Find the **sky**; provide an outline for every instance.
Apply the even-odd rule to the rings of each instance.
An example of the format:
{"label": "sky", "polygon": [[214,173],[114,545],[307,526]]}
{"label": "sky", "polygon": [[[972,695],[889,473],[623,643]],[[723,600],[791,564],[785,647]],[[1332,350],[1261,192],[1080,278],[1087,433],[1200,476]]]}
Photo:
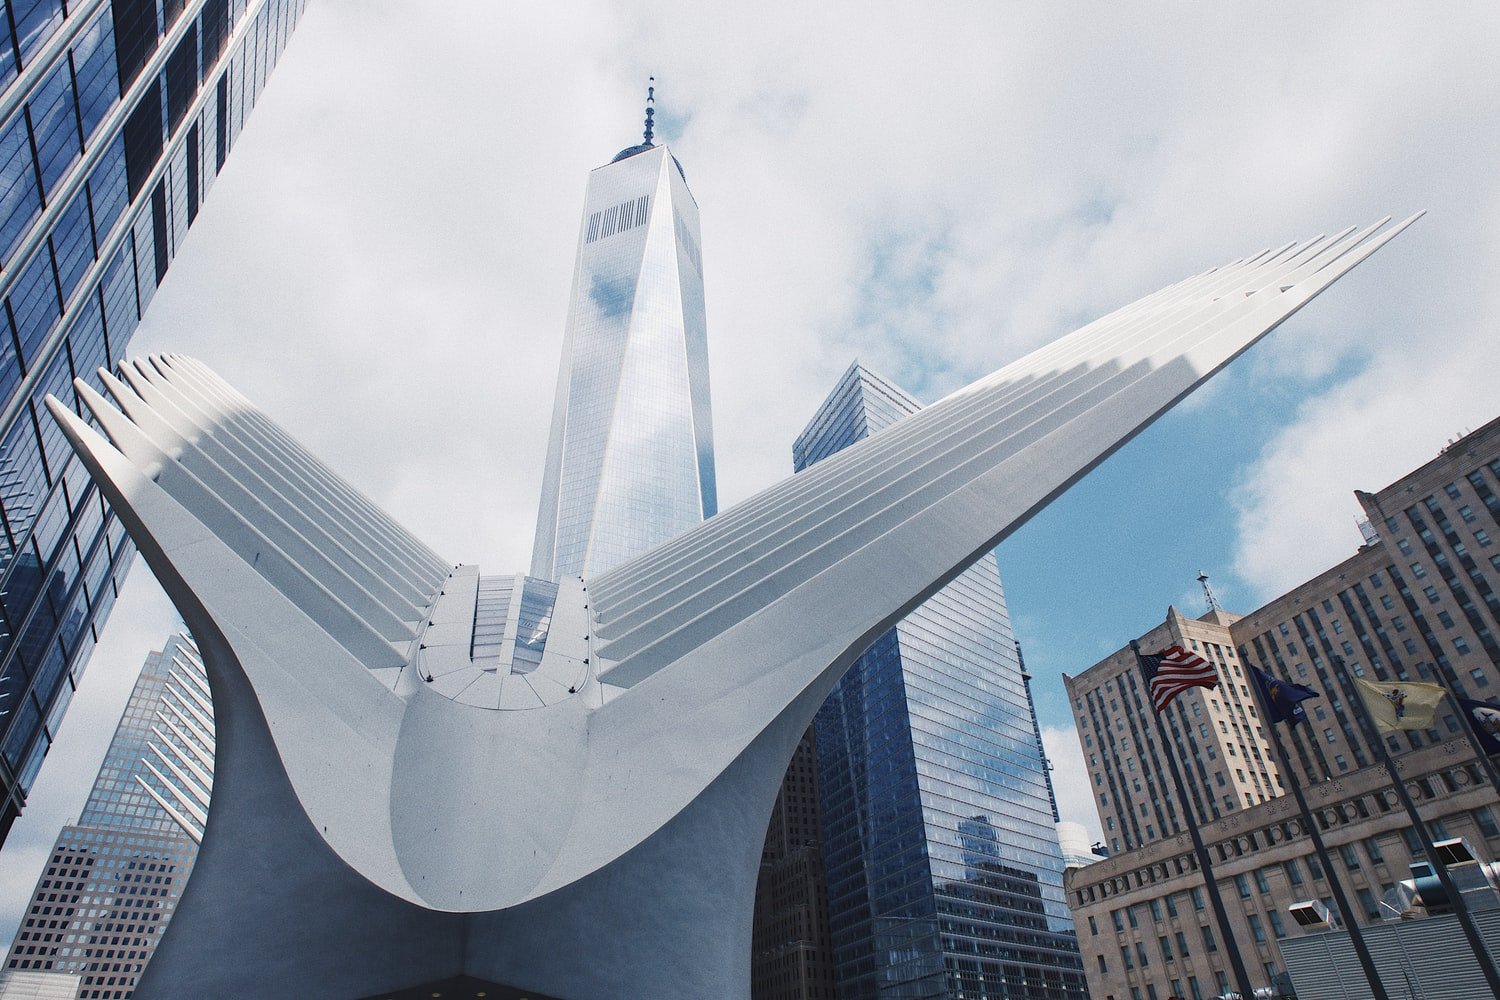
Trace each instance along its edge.
{"label": "sky", "polygon": [[[935,4],[443,3],[313,0],[131,347],[200,357],[442,554],[492,573],[527,568],[586,174],[639,139],[645,79],[657,76],[657,135],[679,156],[701,211],[719,497],[723,508],[790,473],[790,443],[854,358],[930,401],[1099,316],[1182,278],[1273,245],[1425,209],[1429,214],[1014,534],[998,555],[1066,815],[1098,833],[1062,683],[1162,620],[1168,605],[1201,613],[1200,570],[1228,609],[1246,612],[1353,553],[1359,542],[1353,489],[1379,489],[1500,412],[1495,327],[1500,267],[1500,80],[1492,70],[1500,13],[1494,5],[1170,5]],[[0,939],[6,940],[60,825],[78,812],[140,663],[175,625],[171,608],[138,566],[27,808],[0,855]]]}

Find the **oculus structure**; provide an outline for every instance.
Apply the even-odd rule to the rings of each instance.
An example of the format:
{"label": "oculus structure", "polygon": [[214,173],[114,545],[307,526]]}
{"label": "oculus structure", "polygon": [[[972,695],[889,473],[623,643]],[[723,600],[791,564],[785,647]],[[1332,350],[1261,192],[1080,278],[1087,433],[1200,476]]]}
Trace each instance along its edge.
{"label": "oculus structure", "polygon": [[[481,594],[478,569],[442,558],[359,494],[203,364],[177,354],[148,358],[99,375],[113,402],[80,379],[75,389],[92,422],[50,397],[47,404],[195,636],[211,681],[218,732],[212,804],[194,877],[136,995],[147,998],[222,996],[367,997],[456,981],[518,988],[532,998],[749,996],[751,908],[767,814],[794,749],[836,679],[868,645],[1163,412],[1414,221],[1287,244],[1200,274],[1102,318],[609,571],[549,583],[520,578],[520,592]],[[499,665],[472,655],[483,618],[516,615],[529,597],[534,628],[499,650]]]}

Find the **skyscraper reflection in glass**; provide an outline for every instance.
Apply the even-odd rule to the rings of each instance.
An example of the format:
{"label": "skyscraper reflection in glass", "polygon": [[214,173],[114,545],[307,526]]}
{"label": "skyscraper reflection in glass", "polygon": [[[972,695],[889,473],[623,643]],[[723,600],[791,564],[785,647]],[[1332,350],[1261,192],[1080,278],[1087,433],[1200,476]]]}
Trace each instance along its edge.
{"label": "skyscraper reflection in glass", "polygon": [[8,0],[0,27],[0,450],[0,840],[20,813],[134,550],[40,402],[48,392],[78,409],[71,381],[76,375],[103,391],[96,369],[118,362],[303,11],[302,0]]}
{"label": "skyscraper reflection in glass", "polygon": [[[1063,862],[1056,835],[1050,780],[1040,748],[1027,680],[1018,656],[996,562],[988,554],[870,646],[837,685],[815,719],[830,922],[839,995],[843,1000],[942,998],[1070,999],[1087,997],[1079,952],[1062,889]],[[892,383],[857,364],[849,369],[793,447],[798,472],[918,410],[920,403]]]}
{"label": "skyscraper reflection in glass", "polygon": [[698,211],[679,162],[665,146],[652,145],[649,109],[645,142],[625,150],[590,174],[581,224],[569,316],[556,392],[531,573],[549,580],[604,571],[683,532],[717,512]]}

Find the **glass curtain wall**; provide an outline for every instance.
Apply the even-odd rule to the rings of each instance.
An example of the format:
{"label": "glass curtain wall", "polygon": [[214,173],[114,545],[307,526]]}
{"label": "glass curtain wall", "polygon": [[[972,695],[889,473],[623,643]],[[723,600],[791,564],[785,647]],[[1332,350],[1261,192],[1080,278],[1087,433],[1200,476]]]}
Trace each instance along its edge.
{"label": "glass curtain wall", "polygon": [[0,30],[0,336],[0,840],[19,814],[134,553],[131,545],[41,403],[49,392],[82,413],[71,384],[75,376],[102,390],[97,368],[116,366],[303,11],[303,0],[6,0]]}
{"label": "glass curtain wall", "polygon": [[[1057,839],[1051,784],[1037,735],[1029,687],[1018,655],[996,562],[988,554],[875,642],[837,684],[815,719],[832,941],[840,998],[929,998],[994,997],[1063,1000],[1087,997],[1081,961],[1062,885],[1063,862]],[[856,364],[849,370],[792,449],[798,471],[915,412],[921,405],[900,388]]]}

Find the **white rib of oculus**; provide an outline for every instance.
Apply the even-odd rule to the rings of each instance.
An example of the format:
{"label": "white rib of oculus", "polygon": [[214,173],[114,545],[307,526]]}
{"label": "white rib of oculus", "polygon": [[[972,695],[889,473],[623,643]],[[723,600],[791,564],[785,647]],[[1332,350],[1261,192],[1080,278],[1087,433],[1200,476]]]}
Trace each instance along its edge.
{"label": "white rib of oculus", "polygon": [[212,801],[195,875],[136,996],[377,996],[462,977],[563,998],[748,996],[751,903],[767,814],[794,746],[835,679],[872,641],[1199,384],[1410,224],[1377,225],[1269,250],[1185,280],[1094,322],[637,558],[588,580],[489,577],[439,556],[328,469],[203,364],[175,354],[140,360],[105,378],[112,404],[80,380],[75,389],[99,428],[49,397],[50,408],[196,637],[211,680],[219,738]]}

